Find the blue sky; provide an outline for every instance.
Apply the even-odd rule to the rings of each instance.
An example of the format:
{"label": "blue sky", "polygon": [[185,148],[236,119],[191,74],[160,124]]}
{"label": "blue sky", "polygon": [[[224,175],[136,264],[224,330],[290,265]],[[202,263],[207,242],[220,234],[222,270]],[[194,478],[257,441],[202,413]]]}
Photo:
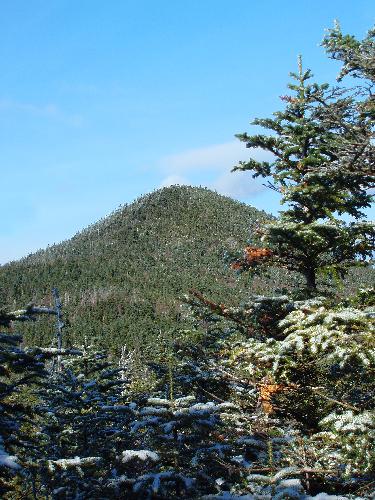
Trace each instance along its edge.
{"label": "blue sky", "polygon": [[164,185],[182,183],[207,186],[263,209],[276,213],[278,206],[274,193],[265,190],[246,173],[229,174],[236,161],[248,158],[248,152],[233,134],[250,130],[249,123],[254,117],[265,117],[280,108],[279,96],[285,92],[289,71],[295,70],[297,55],[302,53],[305,65],[312,69],[318,81],[334,81],[339,65],[328,59],[319,44],[326,28],[332,27],[334,18],[339,19],[344,31],[362,37],[375,21],[374,0],[297,0],[237,1],[211,0],[111,0],[107,2],[95,0],[3,0],[0,5],[0,171],[1,177],[0,264],[18,258],[47,245],[68,238],[82,228],[141,195]]}

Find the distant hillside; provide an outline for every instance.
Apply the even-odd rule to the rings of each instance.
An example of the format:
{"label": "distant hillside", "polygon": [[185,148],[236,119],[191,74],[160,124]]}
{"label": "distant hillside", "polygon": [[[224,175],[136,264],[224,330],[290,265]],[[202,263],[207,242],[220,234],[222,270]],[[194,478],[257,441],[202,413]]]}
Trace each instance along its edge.
{"label": "distant hillside", "polygon": [[[118,210],[65,242],[47,248],[18,261],[0,267],[0,306],[15,307],[33,301],[38,304],[50,304],[51,288],[55,286],[60,290],[65,315],[72,326],[65,331],[71,342],[78,343],[86,337],[117,351],[125,343],[142,347],[151,346],[156,334],[169,332],[178,326],[181,313],[179,298],[193,286],[211,299],[233,305],[246,298],[250,291],[265,292],[285,285],[285,274],[275,270],[272,279],[259,278],[250,282],[247,276],[238,277],[226,266],[223,257],[226,250],[241,249],[246,245],[255,220],[262,222],[271,216],[207,189],[175,186],[153,192]],[[27,329],[26,342],[49,345],[52,335],[51,324],[46,322]]]}
{"label": "distant hillside", "polygon": [[[234,303],[248,293],[247,277],[238,279],[224,263],[223,256],[226,249],[242,249],[249,237],[251,225],[257,220],[267,220],[267,214],[206,189],[174,186],[151,193],[122,208],[76,235],[70,240],[47,248],[20,260],[0,267],[0,304],[12,307],[25,304],[31,300],[37,303],[50,303],[50,289],[54,286],[59,288],[66,314],[72,326],[69,334],[74,342],[80,341],[84,336],[101,338],[107,345],[117,348],[124,343],[138,341],[154,333],[175,327],[180,311],[178,298],[193,286],[214,299]],[[39,326],[28,331],[27,341],[48,344],[51,338],[50,328]]]}

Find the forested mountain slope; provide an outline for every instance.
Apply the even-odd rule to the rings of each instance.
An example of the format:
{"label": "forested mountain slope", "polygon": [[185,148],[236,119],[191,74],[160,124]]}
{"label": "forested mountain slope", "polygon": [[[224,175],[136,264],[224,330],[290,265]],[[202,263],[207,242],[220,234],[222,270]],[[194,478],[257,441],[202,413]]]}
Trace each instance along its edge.
{"label": "forested mountain slope", "polygon": [[[229,250],[242,250],[250,235],[250,228],[256,220],[267,220],[267,214],[206,189],[174,186],[153,192],[120,209],[79,233],[69,240],[40,251],[18,261],[0,267],[0,304],[12,307],[29,302],[49,304],[51,287],[58,287],[63,301],[65,314],[72,326],[66,334],[72,337],[72,342],[80,341],[85,336],[96,337],[112,347],[120,347],[125,341],[140,344],[155,333],[175,327],[180,314],[179,297],[193,287],[213,299],[235,303],[247,294],[247,277],[238,278],[224,262],[224,253]],[[42,328],[29,328],[26,336],[27,342],[48,344],[51,338],[50,327]]]}
{"label": "forested mountain slope", "polygon": [[[82,231],[69,240],[47,248],[20,260],[0,267],[0,305],[13,308],[31,301],[40,304],[51,304],[51,287],[58,287],[62,298],[65,316],[73,327],[65,329],[65,341],[77,344],[88,338],[117,352],[125,343],[131,348],[152,346],[155,335],[168,333],[178,326],[181,318],[180,297],[191,288],[197,289],[210,299],[230,305],[237,304],[248,297],[249,293],[272,292],[287,285],[287,274],[273,269],[271,279],[264,276],[252,279],[251,286],[247,275],[237,276],[225,262],[224,253],[243,249],[251,235],[251,228],[257,223],[261,224],[271,217],[265,213],[204,188],[174,186],[159,190],[142,197]],[[49,345],[52,337],[51,326],[41,323],[27,328],[25,339],[28,344]],[[367,271],[350,283],[356,287],[366,280]]]}

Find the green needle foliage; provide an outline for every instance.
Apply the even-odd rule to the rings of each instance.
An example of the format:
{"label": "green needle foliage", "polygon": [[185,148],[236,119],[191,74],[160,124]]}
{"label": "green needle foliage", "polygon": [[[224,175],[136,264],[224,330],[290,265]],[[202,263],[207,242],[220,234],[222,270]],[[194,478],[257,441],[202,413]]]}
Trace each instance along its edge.
{"label": "green needle foliage", "polygon": [[[343,66],[339,75],[338,80],[342,80],[346,75],[350,75],[356,78],[369,80],[375,82],[375,62],[374,58],[375,44],[375,28],[370,29],[366,37],[362,40],[358,40],[352,35],[342,33],[339,23],[336,21],[333,29],[329,30],[322,43],[330,57],[343,63]],[[371,93],[369,97],[371,101]]]}
{"label": "green needle foliage", "polygon": [[[298,73],[290,73],[293,80],[288,86],[292,94],[280,97],[287,104],[283,111],[274,113],[274,118],[254,120],[253,124],[271,130],[269,135],[249,135],[245,133],[236,136],[250,148],[260,148],[273,154],[275,160],[268,162],[260,162],[254,159],[241,163],[233,170],[252,170],[254,177],[271,177],[270,186],[281,193],[281,203],[288,207],[280,213],[280,219],[262,228],[262,241],[274,251],[274,260],[286,268],[300,272],[304,276],[309,294],[316,292],[318,271],[333,270],[342,277],[346,272],[348,267],[371,256],[373,242],[375,234],[373,225],[362,221],[364,208],[370,207],[372,196],[368,189],[374,186],[373,168],[375,156],[373,137],[374,124],[370,117],[362,113],[362,103],[356,99],[356,94],[345,89],[312,83],[311,70],[304,70],[300,57]],[[344,214],[354,217],[357,222],[345,223],[337,217]]]}

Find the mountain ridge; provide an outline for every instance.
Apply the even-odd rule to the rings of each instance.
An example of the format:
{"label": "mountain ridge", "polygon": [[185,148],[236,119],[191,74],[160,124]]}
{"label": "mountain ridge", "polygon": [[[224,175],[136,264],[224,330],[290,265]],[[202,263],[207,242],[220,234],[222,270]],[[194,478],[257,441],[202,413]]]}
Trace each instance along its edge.
{"label": "mountain ridge", "polygon": [[58,242],[47,245],[45,248],[41,248],[17,259],[5,263],[0,265],[0,269],[18,263],[18,264],[35,260],[41,255],[44,257],[47,252],[51,252],[65,245],[70,245],[78,239],[84,238],[86,236],[90,236],[96,231],[105,229],[112,224],[114,219],[123,216],[125,211],[131,209],[132,211],[152,208],[157,198],[164,198],[169,193],[178,191],[182,194],[197,195],[197,193],[210,193],[219,197],[220,199],[235,203],[236,205],[249,208],[255,210],[267,218],[275,218],[271,215],[267,214],[263,211],[227,196],[205,187],[196,187],[188,185],[174,185],[166,187],[160,188],[148,193],[139,196],[133,202],[122,204],[107,215],[92,223],[77,232],[72,236]]}
{"label": "mountain ridge", "polygon": [[[71,342],[80,342],[87,333],[100,339],[109,338],[116,349],[130,336],[136,336],[140,332],[147,337],[147,332],[175,328],[179,309],[178,298],[194,286],[215,299],[236,301],[243,298],[247,289],[247,278],[237,278],[222,260],[226,250],[241,250],[250,236],[250,228],[256,221],[263,222],[270,218],[266,213],[205,188],[185,186],[170,186],[140,197],[77,233],[69,240],[53,245],[0,267],[0,303],[5,306],[17,306],[32,301],[36,303],[50,304],[50,289],[55,286],[60,290],[67,317],[72,325]],[[47,344],[52,336],[44,327],[40,335],[32,326],[25,334],[26,342]]]}

